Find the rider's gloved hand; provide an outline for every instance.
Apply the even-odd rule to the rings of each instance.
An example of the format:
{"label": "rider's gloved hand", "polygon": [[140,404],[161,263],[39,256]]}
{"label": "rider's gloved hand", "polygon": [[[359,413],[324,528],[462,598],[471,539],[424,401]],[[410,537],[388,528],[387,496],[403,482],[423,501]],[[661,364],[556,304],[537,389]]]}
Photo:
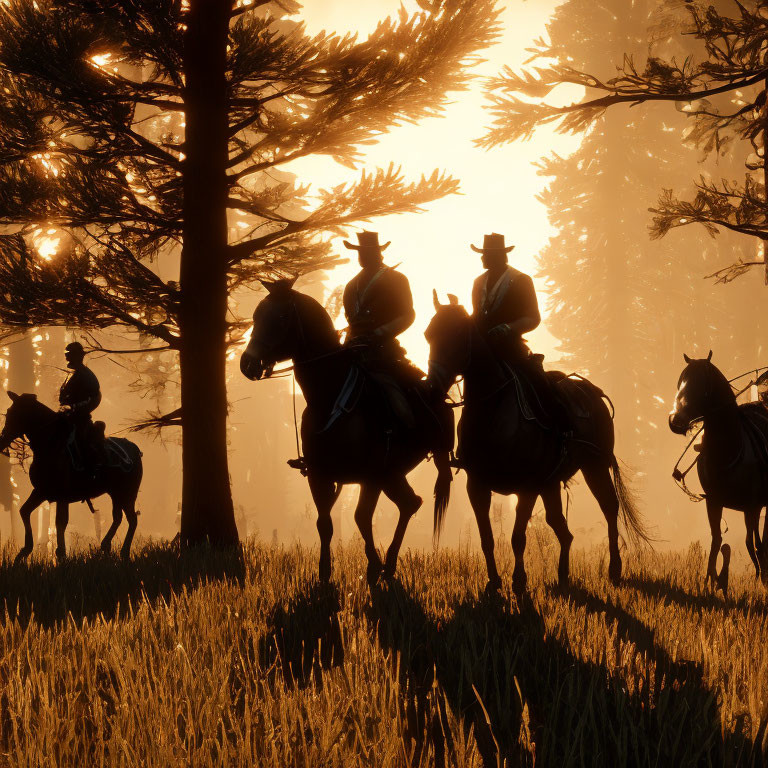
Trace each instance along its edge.
{"label": "rider's gloved hand", "polygon": [[506,324],[501,324],[496,326],[489,330],[488,334],[488,338],[492,341],[499,341],[505,338],[509,333],[509,326]]}

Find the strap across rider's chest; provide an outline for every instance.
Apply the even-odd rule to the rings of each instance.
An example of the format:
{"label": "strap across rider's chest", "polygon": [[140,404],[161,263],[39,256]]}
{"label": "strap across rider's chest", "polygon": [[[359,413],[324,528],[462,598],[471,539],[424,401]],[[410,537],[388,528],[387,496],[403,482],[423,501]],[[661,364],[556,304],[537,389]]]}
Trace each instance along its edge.
{"label": "strap across rider's chest", "polygon": [[509,265],[489,291],[488,283],[490,275],[486,274],[481,296],[481,304],[482,310],[485,315],[489,315],[500,306],[510,287],[520,273]]}
{"label": "strap across rider's chest", "polygon": [[381,276],[389,270],[389,267],[383,266],[368,282],[362,290],[359,287],[359,275],[355,293],[354,318],[358,317],[363,310],[365,298],[367,297],[373,285],[378,281]]}

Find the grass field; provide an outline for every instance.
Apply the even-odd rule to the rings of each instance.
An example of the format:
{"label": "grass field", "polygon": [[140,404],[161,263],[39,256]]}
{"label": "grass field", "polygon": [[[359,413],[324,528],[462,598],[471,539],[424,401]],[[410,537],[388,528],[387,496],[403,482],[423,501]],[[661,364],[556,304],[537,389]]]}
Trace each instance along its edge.
{"label": "grass field", "polygon": [[[734,576],[728,601],[702,591],[703,551],[695,546],[686,553],[626,558],[626,581],[619,589],[608,585],[603,550],[573,554],[573,588],[563,593],[552,586],[555,565],[552,548],[532,538],[529,547],[530,599],[518,603],[514,598],[484,599],[485,571],[480,556],[470,553],[405,554],[397,581],[371,594],[365,585],[363,553],[351,548],[336,551],[333,586],[318,585],[314,579],[315,551],[247,545],[242,555],[145,546],[128,566],[113,557],[78,555],[60,566],[42,558],[14,567],[7,552],[0,568],[0,590],[6,605],[0,631],[0,766],[325,766],[640,765],[655,766],[760,765],[768,751],[768,597],[749,576]],[[499,552],[508,583],[511,571],[507,550]]]}

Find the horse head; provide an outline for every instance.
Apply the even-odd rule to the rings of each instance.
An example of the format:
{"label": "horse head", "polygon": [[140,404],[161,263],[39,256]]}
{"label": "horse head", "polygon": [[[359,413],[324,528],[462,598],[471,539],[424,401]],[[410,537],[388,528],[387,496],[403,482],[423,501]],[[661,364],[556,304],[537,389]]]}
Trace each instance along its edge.
{"label": "horse head", "polygon": [[735,396],[726,378],[712,362],[712,351],[710,350],[706,358],[694,359],[684,354],[686,366],[679,377],[676,394],[672,410],[669,415],[669,427],[675,434],[685,434],[693,422],[703,418],[714,410],[735,402]]}
{"label": "horse head", "polygon": [[4,425],[0,433],[0,452],[5,452],[15,440],[27,435],[32,425],[32,412],[35,406],[41,405],[34,394],[18,394],[8,390],[7,395],[11,401],[11,405],[5,415]]}
{"label": "horse head", "polygon": [[471,333],[472,323],[471,318],[455,296],[449,294],[449,304],[440,304],[437,294],[433,289],[433,301],[436,313],[430,322],[424,334],[430,347],[429,368],[427,380],[443,392],[447,392],[457,376],[464,373],[469,360],[471,348]]}
{"label": "horse head", "polygon": [[311,354],[320,346],[327,343],[339,343],[331,320],[324,308],[312,298],[293,289],[296,277],[272,282],[261,281],[269,294],[259,303],[253,315],[253,325],[250,340],[241,357],[240,364],[241,373],[251,380],[257,380],[269,375],[275,364],[290,359],[298,361]]}

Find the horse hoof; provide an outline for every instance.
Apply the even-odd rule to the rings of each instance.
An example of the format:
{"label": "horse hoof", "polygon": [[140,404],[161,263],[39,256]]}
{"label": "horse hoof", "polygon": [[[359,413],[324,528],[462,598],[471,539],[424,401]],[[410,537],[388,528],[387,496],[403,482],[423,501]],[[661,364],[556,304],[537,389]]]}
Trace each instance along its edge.
{"label": "horse hoof", "polygon": [[121,556],[122,560],[127,561],[131,560],[130,559],[130,549],[121,549]]}
{"label": "horse hoof", "polygon": [[393,580],[395,576],[396,570],[396,566],[385,565],[381,571],[380,578],[388,582]]}
{"label": "horse hoof", "polygon": [[381,564],[372,563],[368,565],[366,575],[368,586],[372,588],[376,586],[383,571],[383,568]]}
{"label": "horse hoof", "polygon": [[100,551],[105,554],[109,554],[111,551],[111,542],[102,542],[100,546]]}
{"label": "horse hoof", "polygon": [[501,578],[495,580],[490,580],[488,581],[484,590],[484,595],[487,597],[491,597],[498,596],[502,586]]}
{"label": "horse hoof", "polygon": [[32,550],[26,547],[21,549],[15,558],[14,561],[15,564],[21,563],[26,561],[27,557],[31,554]]}
{"label": "horse hoof", "polygon": [[512,584],[513,590],[516,595],[524,595],[527,591],[527,574],[523,572],[513,574]]}
{"label": "horse hoof", "polygon": [[67,557],[65,548],[56,548],[55,553],[56,558],[59,562],[63,562]]}
{"label": "horse hoof", "polygon": [[326,584],[331,581],[331,566],[330,562],[325,563],[321,560],[319,567],[318,577],[320,582]]}
{"label": "horse hoof", "polygon": [[621,564],[616,566],[612,565],[609,566],[609,579],[613,585],[618,585],[621,580],[622,569]]}

